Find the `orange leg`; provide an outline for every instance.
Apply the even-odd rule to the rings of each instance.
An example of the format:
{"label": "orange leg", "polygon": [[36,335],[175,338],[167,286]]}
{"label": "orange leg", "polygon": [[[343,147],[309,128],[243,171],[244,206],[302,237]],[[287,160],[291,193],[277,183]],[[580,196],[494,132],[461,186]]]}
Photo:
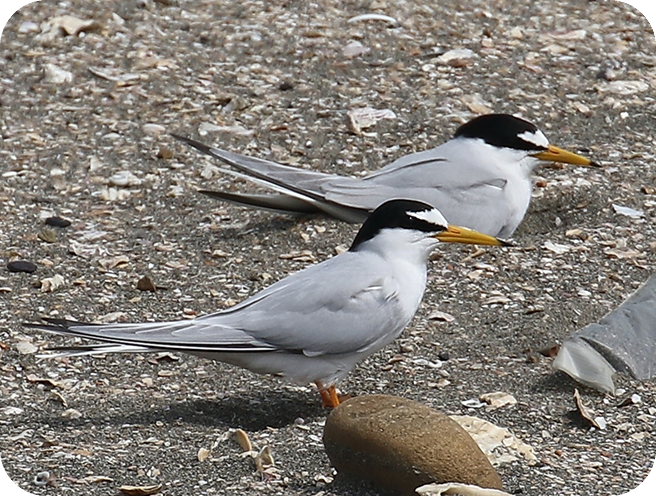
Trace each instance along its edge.
{"label": "orange leg", "polygon": [[317,386],[322,400],[322,406],[329,408],[336,408],[340,404],[340,400],[338,396],[334,385],[324,387],[321,381],[314,381]]}

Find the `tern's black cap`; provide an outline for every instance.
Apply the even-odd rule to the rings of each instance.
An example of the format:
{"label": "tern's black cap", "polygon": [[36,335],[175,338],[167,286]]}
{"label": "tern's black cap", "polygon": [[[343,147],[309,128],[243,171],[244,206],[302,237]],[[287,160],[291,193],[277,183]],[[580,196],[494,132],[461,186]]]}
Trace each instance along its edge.
{"label": "tern's black cap", "polygon": [[447,225],[444,219],[434,207],[424,202],[411,200],[394,199],[386,202],[377,207],[364,222],[351,246],[349,251],[356,251],[361,244],[373,238],[383,229],[401,228],[434,233],[438,233],[447,229]]}
{"label": "tern's black cap", "polygon": [[481,139],[490,145],[503,148],[507,148],[530,151],[544,151],[546,148],[519,136],[523,135],[528,136],[533,135],[538,132],[538,128],[533,124],[520,118],[507,114],[485,114],[477,117],[460,126],[454,134],[454,138],[461,137]]}

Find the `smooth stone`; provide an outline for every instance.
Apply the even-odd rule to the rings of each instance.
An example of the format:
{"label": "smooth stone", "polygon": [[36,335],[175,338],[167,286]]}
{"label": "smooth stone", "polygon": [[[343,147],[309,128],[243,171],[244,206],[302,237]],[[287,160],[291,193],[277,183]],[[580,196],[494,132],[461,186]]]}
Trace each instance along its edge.
{"label": "smooth stone", "polygon": [[430,483],[460,482],[488,488],[503,489],[501,479],[484,454],[470,435],[458,424],[443,413],[411,400],[387,395],[367,395],[349,399],[333,410],[326,421],[323,440],[328,457],[338,473],[368,481],[381,488],[401,494],[415,495],[415,488]]}
{"label": "smooth stone", "polygon": [[71,225],[71,221],[56,216],[52,216],[45,219],[45,224],[55,227],[65,228],[70,226]]}
{"label": "smooth stone", "polygon": [[7,263],[7,268],[9,272],[22,272],[31,273],[37,271],[37,265],[29,261],[21,260],[16,260]]}

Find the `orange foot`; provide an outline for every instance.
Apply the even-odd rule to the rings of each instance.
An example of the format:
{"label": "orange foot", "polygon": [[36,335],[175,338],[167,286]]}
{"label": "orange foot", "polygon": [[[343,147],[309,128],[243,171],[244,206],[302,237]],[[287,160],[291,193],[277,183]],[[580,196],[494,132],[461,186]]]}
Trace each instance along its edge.
{"label": "orange foot", "polygon": [[327,387],[324,387],[321,381],[314,381],[317,386],[322,400],[322,406],[328,408],[336,408],[340,403],[340,399],[337,393],[334,384]]}

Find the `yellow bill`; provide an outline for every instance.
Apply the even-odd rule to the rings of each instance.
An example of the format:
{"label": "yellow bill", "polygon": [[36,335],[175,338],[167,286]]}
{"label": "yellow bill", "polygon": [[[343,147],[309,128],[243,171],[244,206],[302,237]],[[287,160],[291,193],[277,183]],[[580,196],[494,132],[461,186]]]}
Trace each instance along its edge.
{"label": "yellow bill", "polygon": [[575,165],[599,167],[600,165],[580,155],[564,150],[552,145],[548,145],[548,150],[534,154],[532,156],[541,160],[548,161],[566,163]]}
{"label": "yellow bill", "polygon": [[511,246],[510,242],[506,241],[465,228],[453,225],[449,225],[446,230],[433,236],[443,242],[471,244],[488,245],[501,246]]}

